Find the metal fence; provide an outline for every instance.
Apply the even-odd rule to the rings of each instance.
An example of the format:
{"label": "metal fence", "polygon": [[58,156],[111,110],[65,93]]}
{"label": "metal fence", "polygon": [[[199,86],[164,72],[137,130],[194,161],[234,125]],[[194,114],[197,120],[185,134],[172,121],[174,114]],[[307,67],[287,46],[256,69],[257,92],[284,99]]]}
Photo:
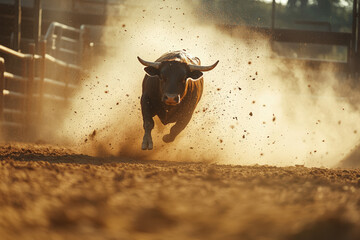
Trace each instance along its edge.
{"label": "metal fence", "polygon": [[[57,121],[60,117],[74,91],[77,87],[82,73],[81,62],[82,45],[80,38],[80,29],[75,29],[59,23],[53,23],[50,28],[44,39],[39,42],[39,47],[37,55],[35,52],[35,43],[29,44],[29,53],[26,54],[18,52],[4,46],[0,45],[0,121],[2,136],[6,139],[18,139],[25,140],[36,136],[40,129],[45,130],[47,123]],[[19,71],[8,71],[7,68],[14,69],[14,63]],[[62,34],[66,31],[72,32],[69,35]]]}

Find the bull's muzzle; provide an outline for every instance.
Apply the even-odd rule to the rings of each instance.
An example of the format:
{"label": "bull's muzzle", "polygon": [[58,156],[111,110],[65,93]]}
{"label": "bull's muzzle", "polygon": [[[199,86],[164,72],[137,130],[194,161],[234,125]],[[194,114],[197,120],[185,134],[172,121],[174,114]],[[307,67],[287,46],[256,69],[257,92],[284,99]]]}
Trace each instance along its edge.
{"label": "bull's muzzle", "polygon": [[164,94],[163,97],[163,102],[168,105],[176,105],[180,103],[180,95],[178,94]]}

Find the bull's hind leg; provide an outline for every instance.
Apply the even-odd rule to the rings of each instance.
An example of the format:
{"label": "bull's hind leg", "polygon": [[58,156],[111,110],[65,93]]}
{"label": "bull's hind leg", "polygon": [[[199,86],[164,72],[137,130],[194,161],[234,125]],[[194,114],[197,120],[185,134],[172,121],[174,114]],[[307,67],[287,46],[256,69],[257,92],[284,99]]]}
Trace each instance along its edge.
{"label": "bull's hind leg", "polygon": [[153,117],[150,110],[150,103],[148,99],[146,97],[142,96],[141,100],[141,104],[143,120],[143,126],[145,133],[143,139],[142,146],[142,150],[152,150],[153,148],[153,143],[152,139],[151,132],[154,127],[154,121],[152,117]]}
{"label": "bull's hind leg", "polygon": [[172,126],[170,130],[170,133],[163,136],[163,141],[167,143],[172,142],[173,142],[178,134],[186,127],[189,122],[191,118],[191,116],[189,117],[183,118],[178,120],[175,124],[175,125]]}

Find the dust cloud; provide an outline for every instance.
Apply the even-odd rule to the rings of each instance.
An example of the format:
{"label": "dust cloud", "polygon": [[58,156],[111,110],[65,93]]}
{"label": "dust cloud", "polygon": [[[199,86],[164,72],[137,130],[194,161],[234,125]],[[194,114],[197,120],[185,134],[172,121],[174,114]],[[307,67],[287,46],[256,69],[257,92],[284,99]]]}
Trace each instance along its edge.
{"label": "dust cloud", "polygon": [[[227,34],[216,28],[210,21],[205,22],[197,17],[199,5],[196,1],[137,1],[124,11],[126,16],[119,20],[109,17],[109,27],[103,37],[105,44],[114,46],[96,67],[92,68],[75,97],[65,122],[58,129],[59,136],[65,137],[70,144],[78,146],[86,154],[118,156],[125,156],[137,158],[182,161],[204,161],[228,164],[263,164],[281,166],[296,165],[333,167],[359,142],[360,114],[346,98],[339,96],[338,90],[343,87],[332,71],[325,67],[320,71],[315,72],[298,64],[292,64],[278,58],[271,50],[269,41],[264,37],[259,35],[248,40]],[[209,65],[220,59],[219,64],[214,70],[204,73],[205,85],[204,94],[190,123],[174,142],[169,144],[162,143],[161,137],[169,131],[169,126],[164,126],[156,119],[153,133],[154,151],[141,151],[141,143],[143,135],[140,105],[141,85],[144,75],[143,66],[137,61],[136,56],[153,61],[165,52],[181,49],[200,58],[203,65]],[[256,33],[238,32],[237,35]]]}

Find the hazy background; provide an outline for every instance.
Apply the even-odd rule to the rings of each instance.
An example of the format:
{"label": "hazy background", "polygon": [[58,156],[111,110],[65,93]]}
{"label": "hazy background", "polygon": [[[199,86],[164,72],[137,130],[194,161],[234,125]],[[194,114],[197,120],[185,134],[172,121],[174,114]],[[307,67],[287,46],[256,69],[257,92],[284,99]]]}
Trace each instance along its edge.
{"label": "hazy background", "polygon": [[[345,97],[354,94],[343,76],[337,76],[326,66],[320,71],[312,71],[298,64],[288,63],[271,50],[269,40],[260,35],[249,41],[224,32],[215,27],[213,23],[204,20],[202,8],[205,1],[169,1],[140,1],[126,10],[126,17],[121,19],[109,17],[107,30],[101,41],[114,47],[98,63],[91,71],[79,90],[63,125],[57,129],[59,136],[88,154],[101,154],[141,158],[180,161],[206,161],[229,164],[265,164],[281,166],[298,164],[308,166],[335,166],[359,143],[359,118],[358,105]],[[163,127],[157,119],[153,133],[154,151],[140,151],[143,134],[140,107],[141,83],[144,75],[143,66],[136,60],[137,55],[151,62],[166,52],[181,49],[199,57],[204,65],[209,65],[220,59],[219,65],[212,71],[204,74],[205,82],[204,94],[189,125],[178,137],[175,142],[168,144],[162,142],[161,137],[169,131],[169,126]]]}

